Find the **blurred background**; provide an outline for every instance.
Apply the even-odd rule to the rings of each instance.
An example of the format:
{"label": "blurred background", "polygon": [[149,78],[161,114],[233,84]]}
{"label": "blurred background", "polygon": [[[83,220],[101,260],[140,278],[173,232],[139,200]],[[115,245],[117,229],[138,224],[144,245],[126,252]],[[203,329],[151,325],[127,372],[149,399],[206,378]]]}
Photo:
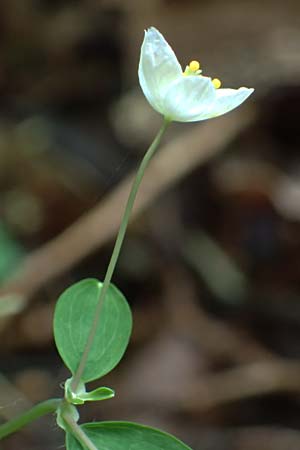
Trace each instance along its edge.
{"label": "blurred background", "polygon": [[[220,118],[197,124],[173,124],[168,132],[154,168],[149,170],[146,187],[139,196],[139,208],[131,225],[114,278],[133,309],[134,327],[132,339],[124,361],[102,381],[116,390],[116,399],[82,408],[82,420],[134,420],[172,432],[196,450],[291,450],[300,448],[300,153],[300,5],[298,0],[226,0],[148,0],[0,0],[0,325],[1,347],[0,386],[0,422],[4,422],[36,402],[63,394],[60,385],[69,375],[62,365],[53,344],[52,319],[56,299],[67,286],[85,277],[104,277],[131,174],[159,127],[161,118],[151,110],[138,87],[137,68],[144,28],[156,25],[175,50],[184,68],[192,59],[200,60],[204,74],[220,78],[224,87],[248,86],[256,89],[250,100],[238,110]],[[53,417],[47,417],[0,443],[2,449],[56,449],[63,446],[63,435],[57,428]]]}

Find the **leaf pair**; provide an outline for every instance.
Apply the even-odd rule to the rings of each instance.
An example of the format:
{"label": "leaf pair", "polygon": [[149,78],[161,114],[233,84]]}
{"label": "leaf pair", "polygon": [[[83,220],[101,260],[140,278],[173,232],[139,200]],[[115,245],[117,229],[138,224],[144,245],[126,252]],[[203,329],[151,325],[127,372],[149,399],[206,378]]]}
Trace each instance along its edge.
{"label": "leaf pair", "polygon": [[[114,392],[110,388],[101,387],[87,393],[85,389],[85,383],[99,378],[111,371],[118,363],[126,350],[131,332],[132,324],[131,312],[126,300],[120,291],[115,286],[110,285],[103,303],[97,331],[79,384],[76,392],[72,392],[72,377],[65,382],[65,397],[74,414],[75,423],[79,419],[79,415],[74,405],[82,404],[86,401],[104,400],[113,396]],[[102,287],[102,283],[95,279],[86,279],[75,284],[67,289],[60,297],[57,303],[54,318],[54,335],[57,348],[62,359],[74,376],[85,348]],[[94,422],[81,425],[82,430],[98,449],[103,450],[190,450],[191,449],[171,435],[149,427],[129,422]],[[66,432],[66,450],[83,450],[82,446],[66,426],[60,410],[58,410],[58,423]]]}

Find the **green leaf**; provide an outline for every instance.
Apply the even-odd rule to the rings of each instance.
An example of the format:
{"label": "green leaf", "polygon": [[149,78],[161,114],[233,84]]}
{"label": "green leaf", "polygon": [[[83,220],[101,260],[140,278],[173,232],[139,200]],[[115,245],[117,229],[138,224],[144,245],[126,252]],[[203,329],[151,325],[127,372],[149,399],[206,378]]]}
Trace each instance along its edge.
{"label": "green leaf", "polygon": [[[95,279],[85,279],[71,286],[59,297],[54,314],[54,338],[59,353],[64,362],[74,375],[85,347],[102,287],[102,283]],[[121,359],[127,347],[131,332],[132,320],[130,308],[124,296],[115,286],[111,284],[105,297],[100,316],[99,324],[95,337],[82,377],[83,382],[91,381],[101,377],[113,369]]]}
{"label": "green leaf", "polygon": [[81,394],[80,398],[84,401],[100,401],[109,399],[114,397],[115,395],[115,391],[107,387],[100,387],[92,391],[87,392],[83,394]]}
{"label": "green leaf", "polygon": [[247,297],[249,289],[248,281],[244,274],[233,260],[222,248],[217,241],[213,239],[203,231],[198,231],[187,236],[182,247],[183,254],[188,261],[203,279],[211,291],[218,299],[224,303],[233,304],[243,303]]}
{"label": "green leaf", "polygon": [[13,237],[2,223],[0,221],[0,282],[4,281],[7,277],[11,275],[16,268],[20,262],[24,255],[24,250],[18,242]]}
{"label": "green leaf", "polygon": [[109,399],[115,397],[115,391],[107,387],[99,387],[92,391],[87,392],[84,383],[80,382],[75,393],[72,389],[72,384],[73,378],[68,378],[65,383],[65,397],[70,404],[76,405],[83,404],[87,401],[100,401]]}
{"label": "green leaf", "polygon": [[[138,424],[129,422],[94,422],[81,425],[82,429],[99,450],[191,450],[187,445],[171,435],[156,429]],[[66,438],[66,446],[67,450],[82,450],[83,448],[79,442],[67,431]]]}

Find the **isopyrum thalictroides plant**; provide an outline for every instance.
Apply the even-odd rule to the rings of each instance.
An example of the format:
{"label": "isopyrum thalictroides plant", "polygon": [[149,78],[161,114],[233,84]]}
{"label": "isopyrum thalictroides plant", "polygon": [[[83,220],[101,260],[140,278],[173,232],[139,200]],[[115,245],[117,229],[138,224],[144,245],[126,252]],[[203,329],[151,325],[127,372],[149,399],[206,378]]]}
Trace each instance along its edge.
{"label": "isopyrum thalictroides plant", "polygon": [[103,283],[96,279],[85,279],[66,289],[58,299],[54,316],[54,336],[57,349],[64,363],[71,372],[71,377],[64,382],[64,398],[46,400],[14,419],[0,426],[0,439],[6,437],[39,417],[48,413],[56,412],[58,425],[66,432],[66,449],[71,450],[121,450],[182,450],[190,448],[174,437],[159,430],[136,423],[115,421],[109,421],[79,424],[78,406],[88,401],[102,401],[114,397],[114,391],[107,387],[100,387],[92,391],[86,391],[86,383],[99,379],[113,369],[123,356],[129,341],[132,327],[131,311],[124,296],[111,281],[124,238],[135,199],[146,168],[156,151],[167,128],[172,121],[191,122],[212,118],[226,113],[240,105],[254,90],[246,88],[232,89],[222,89],[220,80],[203,76],[198,61],[192,61],[183,71],[173,51],[164,38],[155,28],[151,27],[145,34],[141,50],[138,74],[141,87],[151,106],[163,116],[163,123],[157,135],[147,151],[139,167],[128,198],[115,244]]}

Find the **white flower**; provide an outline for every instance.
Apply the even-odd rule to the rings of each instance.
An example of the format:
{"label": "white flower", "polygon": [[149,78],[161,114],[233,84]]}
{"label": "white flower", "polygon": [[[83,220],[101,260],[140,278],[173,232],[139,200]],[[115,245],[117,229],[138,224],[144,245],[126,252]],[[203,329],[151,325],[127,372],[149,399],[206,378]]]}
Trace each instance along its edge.
{"label": "white flower", "polygon": [[141,51],[138,74],[141,87],[151,106],[165,117],[171,121],[188,122],[198,121],[219,116],[228,112],[235,108],[245,101],[254,90],[243,87],[236,89],[219,89],[221,83],[218,79],[214,79],[201,75],[200,64],[196,61],[192,61],[183,72],[175,54],[160,32],[152,26],[146,31]]}

